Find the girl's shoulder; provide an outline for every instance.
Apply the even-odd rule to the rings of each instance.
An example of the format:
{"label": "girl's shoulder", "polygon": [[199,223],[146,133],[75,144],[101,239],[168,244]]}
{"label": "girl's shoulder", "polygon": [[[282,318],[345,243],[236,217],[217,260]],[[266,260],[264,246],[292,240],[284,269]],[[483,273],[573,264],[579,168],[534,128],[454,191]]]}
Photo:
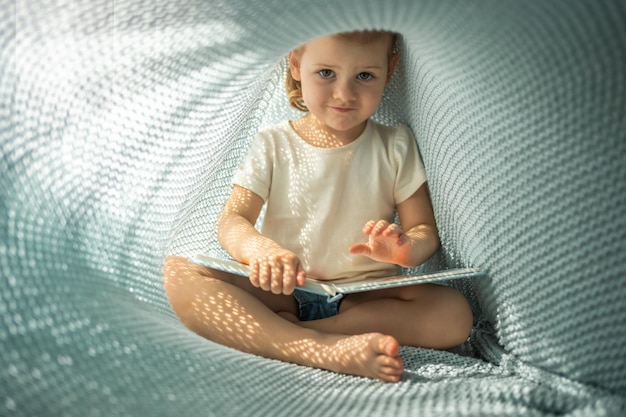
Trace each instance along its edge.
{"label": "girl's shoulder", "polygon": [[379,143],[386,148],[388,153],[393,154],[400,155],[416,147],[416,140],[410,128],[406,125],[402,124],[394,126],[388,126],[376,122],[370,121],[371,130],[374,141]]}
{"label": "girl's shoulder", "polygon": [[294,137],[295,133],[288,120],[276,124],[263,126],[259,128],[252,141],[258,146],[268,147],[272,148],[291,141]]}
{"label": "girl's shoulder", "polygon": [[380,137],[385,140],[407,140],[411,139],[414,140],[413,134],[408,126],[404,124],[401,124],[394,126],[383,125],[383,124],[370,120],[371,127],[374,134]]}

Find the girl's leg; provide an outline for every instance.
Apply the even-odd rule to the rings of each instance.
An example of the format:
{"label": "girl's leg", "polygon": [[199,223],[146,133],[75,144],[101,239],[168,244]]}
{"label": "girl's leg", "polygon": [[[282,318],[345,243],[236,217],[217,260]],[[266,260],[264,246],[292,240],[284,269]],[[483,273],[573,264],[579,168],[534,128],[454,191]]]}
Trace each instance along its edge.
{"label": "girl's leg", "polygon": [[472,312],[468,302],[461,293],[450,287],[431,284],[410,286],[348,295],[343,301],[338,315],[325,319],[298,323],[302,326],[320,331],[332,330],[345,334],[360,334],[368,332],[379,332],[393,336],[402,345],[439,349],[448,349],[462,344],[468,337],[473,324]]}
{"label": "girl's leg", "polygon": [[305,328],[286,320],[277,313],[296,314],[297,306],[293,297],[272,294],[253,287],[247,279],[191,264],[185,258],[169,257],[165,263],[165,288],[173,309],[184,324],[199,335],[216,342],[243,351],[266,357],[337,372],[375,378],[391,382],[399,380],[403,367],[399,352],[399,344],[393,337],[374,332],[350,336],[334,331],[323,331]]}

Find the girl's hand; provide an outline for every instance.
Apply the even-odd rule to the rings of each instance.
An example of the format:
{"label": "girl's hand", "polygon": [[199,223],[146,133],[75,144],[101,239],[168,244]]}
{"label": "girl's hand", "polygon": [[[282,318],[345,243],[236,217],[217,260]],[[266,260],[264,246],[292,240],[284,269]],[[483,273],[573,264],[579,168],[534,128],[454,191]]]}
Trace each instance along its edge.
{"label": "girl's hand", "polygon": [[297,284],[304,285],[306,275],[303,267],[299,259],[294,253],[282,248],[269,248],[250,260],[250,281],[255,287],[260,288],[266,291],[270,291],[274,294],[283,294],[287,295],[292,294]]}
{"label": "girl's hand", "polygon": [[412,245],[412,239],[403,231],[399,225],[383,220],[367,222],[363,229],[363,233],[368,236],[368,242],[354,244],[349,248],[349,252],[354,255],[363,255],[380,262],[385,262],[392,263],[404,266],[410,265],[410,257]]}

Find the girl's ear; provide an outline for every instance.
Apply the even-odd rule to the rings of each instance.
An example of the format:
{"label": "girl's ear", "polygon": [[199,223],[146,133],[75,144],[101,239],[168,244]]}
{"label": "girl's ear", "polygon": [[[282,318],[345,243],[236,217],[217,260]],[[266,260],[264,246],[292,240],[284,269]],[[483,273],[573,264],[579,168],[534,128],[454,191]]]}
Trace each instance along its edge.
{"label": "girl's ear", "polygon": [[392,55],[389,60],[388,66],[388,70],[386,78],[386,83],[385,85],[389,84],[390,81],[395,69],[399,62],[400,57],[398,53],[393,51]]}
{"label": "girl's ear", "polygon": [[292,50],[289,54],[288,58],[289,64],[289,68],[292,78],[297,81],[301,81],[300,70],[300,62],[299,57],[296,51]]}

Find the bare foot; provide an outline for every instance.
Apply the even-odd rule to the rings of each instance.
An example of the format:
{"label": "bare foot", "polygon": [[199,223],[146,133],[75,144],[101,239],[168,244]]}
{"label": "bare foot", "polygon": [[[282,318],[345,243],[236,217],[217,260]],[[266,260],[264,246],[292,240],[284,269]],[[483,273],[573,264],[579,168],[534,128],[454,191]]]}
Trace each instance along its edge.
{"label": "bare foot", "polygon": [[394,337],[376,333],[368,333],[354,336],[333,336],[334,340],[327,344],[328,348],[321,352],[317,352],[312,358],[313,366],[331,370],[336,372],[378,379],[385,382],[398,382],[403,371],[403,363],[399,353],[400,346]]}

